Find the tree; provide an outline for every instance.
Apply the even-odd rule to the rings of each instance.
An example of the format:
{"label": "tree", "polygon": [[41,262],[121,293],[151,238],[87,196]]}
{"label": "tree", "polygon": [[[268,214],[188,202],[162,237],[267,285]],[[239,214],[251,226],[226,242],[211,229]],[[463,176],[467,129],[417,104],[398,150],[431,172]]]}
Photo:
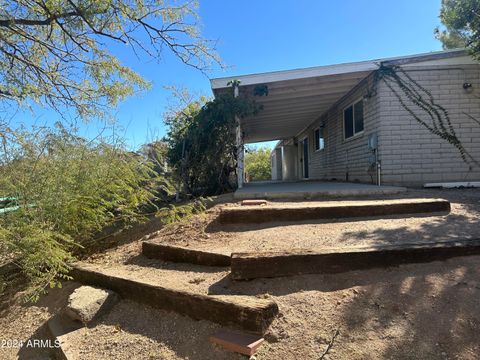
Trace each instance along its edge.
{"label": "tree", "polygon": [[28,104],[32,101],[38,104],[49,106],[62,113],[64,107],[72,107],[83,118],[105,114],[107,109],[136,91],[148,88],[150,84],[133,70],[125,66],[108,49],[116,43],[124,44],[139,57],[160,58],[164,49],[168,49],[184,63],[203,71],[219,61],[213,49],[213,43],[200,36],[197,12],[198,5],[196,0],[173,1],[153,0],[33,0],[3,1],[0,10],[0,104],[5,107],[12,104]]}
{"label": "tree", "polygon": [[247,149],[247,153],[245,159],[246,175],[250,177],[252,181],[263,181],[271,179],[271,166],[270,155],[271,149],[264,147],[256,149]]}
{"label": "tree", "polygon": [[211,195],[233,190],[236,185],[235,175],[237,158],[237,147],[235,141],[235,128],[237,124],[236,117],[240,118],[257,113],[259,109],[255,102],[246,97],[234,97],[231,91],[210,100],[203,98],[193,100],[187,96],[183,96],[179,110],[172,111],[166,115],[165,121],[168,127],[167,135],[165,140],[169,146],[169,161],[173,165],[181,184],[183,192],[195,195]]}
{"label": "tree", "polygon": [[192,193],[194,185],[190,179],[191,178],[190,169],[192,165],[190,154],[190,147],[191,143],[192,131],[195,125],[194,123],[196,118],[207,101],[207,98],[203,96],[197,97],[193,96],[185,89],[171,88],[173,97],[176,103],[164,115],[164,121],[168,129],[165,140],[168,145],[167,158],[172,165],[179,184],[177,191],[182,192]]}
{"label": "tree", "polygon": [[445,26],[445,30],[436,29],[437,38],[442,41],[444,49],[466,47],[471,51],[473,56],[480,60],[480,0],[442,0],[442,5],[440,15],[441,22]]}
{"label": "tree", "polygon": [[142,145],[139,151],[139,154],[143,155],[150,161],[154,164],[154,171],[159,174],[163,174],[168,171],[167,157],[168,147],[166,143],[160,140],[156,140],[149,143]]}

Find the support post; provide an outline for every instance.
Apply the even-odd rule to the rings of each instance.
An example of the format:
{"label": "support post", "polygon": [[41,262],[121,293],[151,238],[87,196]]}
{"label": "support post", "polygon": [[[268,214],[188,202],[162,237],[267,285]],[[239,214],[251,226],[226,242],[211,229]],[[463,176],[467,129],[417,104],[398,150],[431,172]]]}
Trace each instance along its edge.
{"label": "support post", "polygon": [[[240,119],[237,115],[235,118],[236,122],[236,137],[237,159],[237,180],[238,188],[242,188],[244,183],[244,148],[242,132]],[[239,90],[238,85],[234,85],[234,97],[239,97]]]}

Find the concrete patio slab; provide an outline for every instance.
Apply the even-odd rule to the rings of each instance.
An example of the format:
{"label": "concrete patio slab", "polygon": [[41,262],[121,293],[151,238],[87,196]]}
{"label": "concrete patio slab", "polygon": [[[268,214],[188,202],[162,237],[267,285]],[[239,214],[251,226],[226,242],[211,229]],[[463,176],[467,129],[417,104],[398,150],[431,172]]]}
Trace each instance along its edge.
{"label": "concrete patio slab", "polygon": [[234,198],[239,200],[250,199],[316,199],[324,197],[332,197],[353,196],[376,195],[395,194],[407,191],[405,187],[387,186],[380,186],[356,183],[334,182],[300,181],[298,182],[261,182],[244,184],[243,188],[237,190],[234,194]]}

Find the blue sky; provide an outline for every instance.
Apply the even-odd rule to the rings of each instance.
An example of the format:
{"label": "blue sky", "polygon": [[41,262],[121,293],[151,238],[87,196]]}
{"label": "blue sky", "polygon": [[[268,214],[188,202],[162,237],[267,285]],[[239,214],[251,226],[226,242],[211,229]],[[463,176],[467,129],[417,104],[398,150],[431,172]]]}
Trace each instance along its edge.
{"label": "blue sky", "polygon": [[[204,37],[218,40],[218,52],[229,68],[224,71],[218,69],[209,73],[210,77],[226,76],[340,63],[441,50],[441,43],[434,38],[433,31],[439,23],[440,0],[404,0],[400,1],[362,0],[255,0],[200,0],[200,15],[202,19]],[[129,146],[134,148],[147,141],[165,134],[162,116],[169,101],[169,90],[163,89],[165,85],[183,86],[194,92],[211,95],[209,80],[206,76],[194,69],[187,67],[166,52],[164,57],[158,64],[155,60],[139,59],[122,47],[117,47],[112,51],[126,64],[154,83],[152,89],[140,96],[132,97],[120,105],[114,112],[127,138]],[[53,121],[59,116],[49,111],[41,110],[33,114],[23,114],[17,117],[18,121],[42,123]],[[82,125],[82,130],[86,136],[95,133],[99,126],[94,121],[87,125]]]}

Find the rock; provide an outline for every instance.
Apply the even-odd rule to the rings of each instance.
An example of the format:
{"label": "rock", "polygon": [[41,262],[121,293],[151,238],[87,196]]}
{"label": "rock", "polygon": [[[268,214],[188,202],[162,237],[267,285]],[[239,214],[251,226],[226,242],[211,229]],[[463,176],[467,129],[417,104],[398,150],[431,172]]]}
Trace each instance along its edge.
{"label": "rock", "polygon": [[254,199],[252,200],[243,200],[241,203],[242,206],[254,206],[263,205],[267,205],[267,201],[263,199]]}
{"label": "rock", "polygon": [[78,288],[70,295],[65,313],[72,319],[81,321],[85,325],[89,323],[97,317],[110,309],[118,300],[118,296],[114,291],[86,286],[82,286]]}

